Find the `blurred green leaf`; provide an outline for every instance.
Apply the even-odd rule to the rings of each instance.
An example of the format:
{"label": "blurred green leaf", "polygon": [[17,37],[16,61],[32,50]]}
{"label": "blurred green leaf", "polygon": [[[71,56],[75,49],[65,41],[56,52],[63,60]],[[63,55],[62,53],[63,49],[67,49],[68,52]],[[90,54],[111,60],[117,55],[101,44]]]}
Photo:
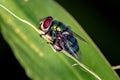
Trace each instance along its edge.
{"label": "blurred green leaf", "polygon": [[[27,75],[32,79],[35,80],[96,80],[94,77],[83,69],[78,66],[73,66],[71,65],[75,63],[74,61],[63,54],[59,52],[55,53],[51,48],[46,42],[48,42],[44,39],[39,37],[39,34],[32,28],[28,25],[20,21],[14,17],[9,13],[2,8],[0,6],[0,29],[2,34],[4,38],[8,43],[13,51],[16,57],[25,70]],[[119,79],[115,72],[113,71],[108,63],[102,54],[92,41],[77,22],[61,7],[55,2],[52,0],[5,0],[1,0],[0,3],[6,7],[18,16],[24,19],[33,24],[38,28],[39,22],[40,19],[45,17],[48,16],[52,16],[56,19],[61,21],[68,25],[70,25],[72,30],[84,38],[88,43],[86,43],[80,40],[78,40],[82,54],[81,56],[82,56],[81,62],[86,65],[89,69],[96,73],[102,80],[119,80]]]}

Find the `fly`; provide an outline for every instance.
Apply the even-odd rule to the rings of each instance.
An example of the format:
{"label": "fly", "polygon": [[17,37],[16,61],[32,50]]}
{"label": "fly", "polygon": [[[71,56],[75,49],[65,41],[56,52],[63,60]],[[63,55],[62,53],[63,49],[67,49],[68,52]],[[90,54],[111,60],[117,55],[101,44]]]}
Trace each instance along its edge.
{"label": "fly", "polygon": [[74,32],[70,30],[70,28],[62,23],[62,22],[56,20],[52,20],[54,19],[50,16],[49,16],[45,18],[40,21],[39,31],[40,30],[43,32],[40,34],[41,36],[44,35],[47,39],[51,42],[49,42],[51,46],[52,46],[55,51],[63,51],[63,50],[65,51],[74,57],[79,60],[78,51],[80,50],[79,47],[78,42],[76,38],[77,37],[82,40],[85,41],[85,40]]}

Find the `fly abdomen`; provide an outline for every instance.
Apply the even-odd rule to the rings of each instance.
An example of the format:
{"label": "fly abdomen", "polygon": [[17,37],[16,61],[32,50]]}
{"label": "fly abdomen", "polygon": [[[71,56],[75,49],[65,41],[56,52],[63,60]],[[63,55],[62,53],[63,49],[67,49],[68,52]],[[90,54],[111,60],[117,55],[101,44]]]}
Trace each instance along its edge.
{"label": "fly abdomen", "polygon": [[71,35],[68,35],[67,38],[69,45],[70,49],[69,52],[72,53],[76,53],[76,55],[79,50],[78,42],[77,42],[76,38]]}

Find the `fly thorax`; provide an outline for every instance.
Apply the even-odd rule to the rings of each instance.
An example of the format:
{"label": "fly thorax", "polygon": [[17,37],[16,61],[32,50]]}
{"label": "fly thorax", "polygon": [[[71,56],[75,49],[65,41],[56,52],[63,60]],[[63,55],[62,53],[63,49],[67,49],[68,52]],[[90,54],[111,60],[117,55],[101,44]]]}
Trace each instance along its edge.
{"label": "fly thorax", "polygon": [[54,24],[51,28],[51,30],[56,31],[57,26],[55,25]]}

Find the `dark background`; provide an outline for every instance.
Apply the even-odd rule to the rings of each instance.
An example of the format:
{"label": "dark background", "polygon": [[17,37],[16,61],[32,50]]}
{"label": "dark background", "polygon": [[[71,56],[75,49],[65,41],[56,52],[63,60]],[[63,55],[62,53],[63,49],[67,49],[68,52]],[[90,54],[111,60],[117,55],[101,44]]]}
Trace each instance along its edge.
{"label": "dark background", "polygon": [[[104,55],[110,63],[110,64],[114,66],[120,64],[120,35],[119,37],[120,31],[119,27],[120,25],[120,6],[120,1],[116,0],[79,0],[54,0],[56,1],[66,9],[79,23],[89,35],[94,41],[103,53]],[[2,74],[0,77],[2,77],[5,79],[10,78],[8,79],[23,80],[29,80],[29,79],[26,75],[23,69],[17,61],[14,56],[9,46],[4,40],[0,32],[0,69],[0,74]],[[118,74],[119,72],[120,74],[120,70],[116,70]],[[5,76],[10,76],[8,77],[3,77]]]}

